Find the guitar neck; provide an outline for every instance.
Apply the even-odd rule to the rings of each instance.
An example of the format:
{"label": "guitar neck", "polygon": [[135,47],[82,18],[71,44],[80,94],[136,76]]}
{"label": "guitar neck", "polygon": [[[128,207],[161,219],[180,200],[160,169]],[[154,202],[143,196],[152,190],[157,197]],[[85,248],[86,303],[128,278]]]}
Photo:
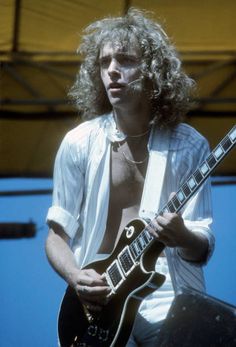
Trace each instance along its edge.
{"label": "guitar neck", "polygon": [[[167,212],[176,213],[180,211],[187,202],[196,192],[199,188],[206,180],[229,152],[233,148],[236,143],[236,126],[234,126],[229,132],[214,149],[209,155],[201,164],[197,170],[193,172],[193,173],[168,202],[156,215],[155,218],[159,215],[163,215],[163,213]],[[133,241],[130,245],[130,249],[135,260],[137,260],[146,250],[149,246],[154,240],[154,236],[149,233],[148,228],[157,229],[151,220],[148,225]]]}

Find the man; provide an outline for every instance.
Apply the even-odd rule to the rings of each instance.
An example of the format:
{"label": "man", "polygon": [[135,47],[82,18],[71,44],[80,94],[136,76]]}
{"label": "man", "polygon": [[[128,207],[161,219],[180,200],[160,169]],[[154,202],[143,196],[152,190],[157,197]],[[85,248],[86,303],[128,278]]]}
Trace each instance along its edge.
{"label": "man", "polygon": [[[87,121],[81,124],[66,135],[57,154],[54,172],[53,206],[49,210],[47,218],[50,229],[46,244],[47,256],[52,266],[76,292],[81,302],[92,312],[99,312],[107,302],[107,297],[111,289],[104,276],[88,266],[93,261],[106,258],[113,250],[124,228],[130,220],[140,217],[147,220],[152,219],[158,209],[168,201],[171,193],[176,192],[208,154],[208,143],[196,130],[185,124],[180,123],[189,106],[189,95],[194,83],[182,70],[180,61],[166,34],[161,27],[138,10],[130,9],[125,17],[108,18],[94,23],[87,28],[79,51],[85,57],[71,92],[81,113]],[[174,292],[181,286],[189,286],[204,291],[204,281],[201,266],[206,263],[213,249],[214,240],[210,230],[211,214],[209,184],[205,184],[186,205],[181,214],[166,212],[154,219],[150,232],[167,247],[157,261],[156,270],[166,275],[166,281],[161,288],[148,296],[143,300],[136,318],[133,330],[127,346],[158,346],[158,329],[166,315],[174,297]],[[161,158],[155,159],[155,153]],[[150,201],[155,202],[150,207]]]}

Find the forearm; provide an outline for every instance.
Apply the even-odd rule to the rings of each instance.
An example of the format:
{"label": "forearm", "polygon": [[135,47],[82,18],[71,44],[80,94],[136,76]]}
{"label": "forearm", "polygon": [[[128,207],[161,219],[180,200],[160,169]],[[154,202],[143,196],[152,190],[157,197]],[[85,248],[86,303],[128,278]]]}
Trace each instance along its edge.
{"label": "forearm", "polygon": [[173,213],[164,213],[163,216],[158,216],[156,220],[156,233],[154,233],[158,240],[162,242],[167,246],[177,248],[178,252],[183,259],[190,261],[199,262],[203,262],[207,259],[209,245],[208,240],[203,234],[197,231],[193,231],[186,226],[182,217],[177,214]]}
{"label": "forearm", "polygon": [[64,234],[62,237],[62,232],[58,231],[58,229],[56,233],[53,229],[50,229],[48,237],[46,243],[46,254],[50,264],[53,268],[68,284],[73,285],[73,279],[78,273],[79,270],[76,264],[73,253],[70,248],[68,244],[68,238],[67,240]]}
{"label": "forearm", "polygon": [[190,261],[198,262],[202,262],[207,258],[208,248],[209,247],[207,238],[199,232],[190,231],[189,230],[182,246],[178,248],[178,252],[183,259]]}
{"label": "forearm", "polygon": [[73,254],[68,244],[69,239],[64,232],[56,227],[56,230],[50,229],[46,244],[46,253],[50,263],[54,269],[75,291],[83,304],[85,304],[88,309],[92,311],[100,311],[102,307],[107,301],[107,296],[110,292],[110,288],[107,284],[104,276],[99,274],[93,269],[79,269],[76,264]]}

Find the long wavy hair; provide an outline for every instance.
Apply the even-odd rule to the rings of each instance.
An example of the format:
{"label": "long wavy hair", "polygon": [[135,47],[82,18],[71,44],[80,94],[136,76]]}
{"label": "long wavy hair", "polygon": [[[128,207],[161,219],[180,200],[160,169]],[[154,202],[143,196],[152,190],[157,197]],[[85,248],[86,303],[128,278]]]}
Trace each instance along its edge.
{"label": "long wavy hair", "polygon": [[131,8],[124,17],[110,17],[94,22],[85,29],[81,45],[78,49],[78,53],[84,57],[74,83],[69,92],[69,96],[73,99],[83,119],[90,119],[102,115],[111,111],[112,107],[109,101],[100,76],[99,54],[102,47],[109,42],[124,47],[128,47],[133,43],[138,43],[142,54],[141,71],[145,85],[149,85],[147,96],[150,102],[153,118],[161,126],[173,127],[181,121],[183,117],[189,109],[191,104],[189,98],[195,82],[187,76],[182,69],[181,62],[175,49],[168,37],[160,25],[153,20],[143,11],[137,9]]}

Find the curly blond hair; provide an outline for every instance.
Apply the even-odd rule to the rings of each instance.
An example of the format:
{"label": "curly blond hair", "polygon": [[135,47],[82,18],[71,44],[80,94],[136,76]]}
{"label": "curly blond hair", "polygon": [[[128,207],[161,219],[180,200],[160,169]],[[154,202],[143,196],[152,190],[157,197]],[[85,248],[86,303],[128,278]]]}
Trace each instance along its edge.
{"label": "curly blond hair", "polygon": [[181,121],[183,117],[189,109],[191,104],[189,98],[194,85],[194,81],[186,75],[181,66],[181,62],[175,49],[161,25],[153,20],[143,11],[132,8],[128,10],[127,14],[121,17],[110,17],[94,22],[85,29],[81,45],[78,49],[78,53],[85,57],[81,65],[74,84],[70,90],[69,95],[74,101],[80,113],[84,119],[90,119],[102,115],[111,111],[112,107],[109,101],[100,76],[99,55],[101,48],[108,42],[115,42],[120,45],[127,46],[131,43],[138,42],[142,55],[142,61],[141,68],[142,76],[151,88],[148,97],[150,101],[153,118],[161,126],[173,127]]}

